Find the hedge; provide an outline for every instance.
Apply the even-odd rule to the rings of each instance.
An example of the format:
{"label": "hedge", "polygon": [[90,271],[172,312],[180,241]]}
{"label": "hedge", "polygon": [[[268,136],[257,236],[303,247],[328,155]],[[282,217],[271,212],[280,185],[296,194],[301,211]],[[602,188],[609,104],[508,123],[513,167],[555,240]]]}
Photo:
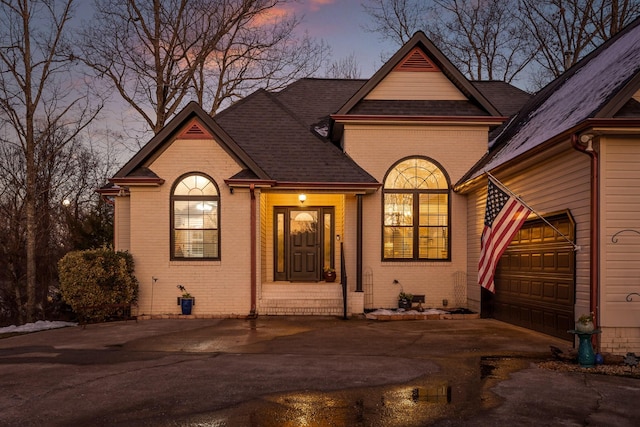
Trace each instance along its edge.
{"label": "hedge", "polygon": [[104,248],[69,252],[59,261],[60,288],[63,299],[70,305],[74,312],[86,320],[90,319],[99,320],[114,314],[114,305],[129,305],[137,302],[138,292],[138,282],[134,274],[134,264],[132,256],[128,252],[116,251]]}

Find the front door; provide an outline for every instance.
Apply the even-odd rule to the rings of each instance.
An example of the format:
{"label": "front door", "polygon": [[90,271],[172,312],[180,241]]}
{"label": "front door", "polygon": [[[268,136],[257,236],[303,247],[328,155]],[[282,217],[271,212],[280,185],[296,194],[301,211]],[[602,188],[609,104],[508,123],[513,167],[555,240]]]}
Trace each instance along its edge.
{"label": "front door", "polygon": [[295,281],[309,281],[318,280],[319,276],[319,243],[318,210],[290,210],[289,217],[290,280]]}
{"label": "front door", "polygon": [[322,279],[323,268],[333,267],[334,247],[333,241],[334,229],[334,207],[275,207],[274,212],[274,280],[279,281],[318,281]]}

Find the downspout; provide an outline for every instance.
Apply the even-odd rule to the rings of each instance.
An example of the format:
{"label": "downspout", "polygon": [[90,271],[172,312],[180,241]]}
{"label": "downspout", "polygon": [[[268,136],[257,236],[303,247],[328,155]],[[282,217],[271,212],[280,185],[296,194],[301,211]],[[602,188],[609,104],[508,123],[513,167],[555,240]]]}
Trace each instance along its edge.
{"label": "downspout", "polygon": [[[571,141],[573,148],[589,156],[591,160],[590,201],[590,307],[590,311],[594,313],[594,317],[593,321],[596,328],[599,326],[599,282],[600,234],[599,195],[599,165],[598,156],[592,145],[593,135],[585,134],[580,137],[577,134],[572,134]],[[598,352],[600,350],[599,335],[595,333],[591,338]],[[585,146],[580,143],[580,138],[588,145]]]}
{"label": "downspout", "polygon": [[363,292],[363,256],[362,252],[363,248],[363,205],[362,194],[356,194],[357,202],[357,209],[356,240],[356,292]]}
{"label": "downspout", "polygon": [[250,251],[251,253],[250,258],[251,268],[250,266],[251,273],[251,309],[249,317],[253,318],[257,317],[256,303],[257,297],[256,275],[257,267],[256,269],[257,258],[256,235],[256,208],[255,185],[250,183],[250,195],[251,199],[250,208],[250,232],[251,246]]}

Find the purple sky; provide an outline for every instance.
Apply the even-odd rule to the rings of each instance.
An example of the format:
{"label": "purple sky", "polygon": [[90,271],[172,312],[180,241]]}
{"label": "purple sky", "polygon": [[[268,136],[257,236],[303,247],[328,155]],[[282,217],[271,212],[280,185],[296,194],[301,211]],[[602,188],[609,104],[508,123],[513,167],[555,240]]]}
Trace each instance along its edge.
{"label": "purple sky", "polygon": [[[288,12],[294,12],[302,21],[299,30],[308,32],[311,37],[324,40],[332,49],[332,61],[336,61],[347,57],[353,53],[358,61],[362,78],[368,78],[381,67],[382,63],[381,55],[388,59],[400,46],[387,42],[382,42],[377,34],[364,31],[363,26],[369,17],[364,11],[361,5],[363,0],[297,0],[289,3],[285,6]],[[77,3],[78,8],[76,16],[80,21],[90,19],[93,12],[93,5],[91,1],[84,0]]]}
{"label": "purple sky", "polygon": [[297,16],[303,16],[303,22],[300,29],[307,30],[311,37],[324,39],[327,44],[332,48],[333,60],[339,60],[347,57],[353,53],[359,62],[362,78],[369,78],[382,64],[381,53],[387,58],[400,47],[389,42],[381,42],[378,35],[364,30],[363,26],[369,18],[362,8],[360,0],[301,0],[297,3],[290,5]]}

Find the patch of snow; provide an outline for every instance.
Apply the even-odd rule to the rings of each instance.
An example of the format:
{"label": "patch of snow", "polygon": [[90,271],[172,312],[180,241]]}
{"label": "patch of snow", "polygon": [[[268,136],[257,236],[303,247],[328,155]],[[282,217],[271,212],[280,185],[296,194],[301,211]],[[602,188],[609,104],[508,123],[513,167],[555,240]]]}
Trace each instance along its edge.
{"label": "patch of snow", "polygon": [[24,333],[35,332],[45,330],[61,328],[73,326],[77,326],[77,323],[72,322],[56,321],[36,321],[38,322],[25,324],[19,326],[13,325],[6,327],[0,328],[0,334],[9,333]]}
{"label": "patch of snow", "polygon": [[[501,150],[497,152],[483,170],[490,170],[532,149],[587,119],[592,117],[636,74],[640,71],[640,25],[621,37],[586,63],[574,74],[570,76],[549,95],[540,106],[531,112],[518,131]],[[473,177],[483,174],[481,169],[475,173]]]}
{"label": "patch of snow", "polygon": [[398,310],[386,309],[378,309],[374,311],[366,313],[365,316],[368,320],[369,319],[375,320],[379,315],[405,315],[428,314],[447,314],[450,312],[442,310],[429,308],[422,311],[412,310],[396,309]]}

